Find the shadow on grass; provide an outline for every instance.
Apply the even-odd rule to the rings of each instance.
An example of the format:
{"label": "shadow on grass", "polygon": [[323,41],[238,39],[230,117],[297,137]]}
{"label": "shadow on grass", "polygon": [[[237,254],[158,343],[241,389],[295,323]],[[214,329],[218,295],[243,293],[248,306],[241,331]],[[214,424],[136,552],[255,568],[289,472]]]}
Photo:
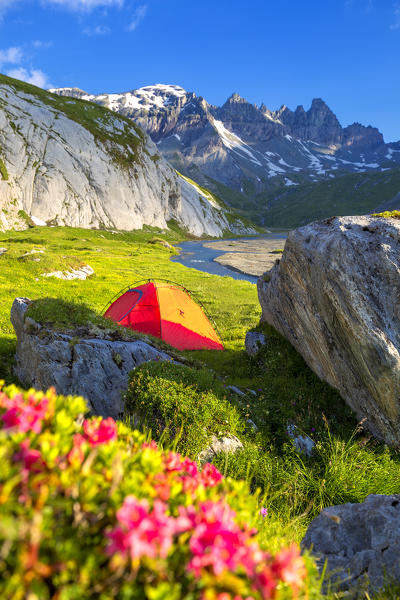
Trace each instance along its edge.
{"label": "shadow on grass", "polygon": [[0,337],[0,380],[4,380],[6,384],[19,384],[18,380],[13,373],[13,367],[15,359],[16,345],[16,339],[10,336],[6,337]]}
{"label": "shadow on grass", "polygon": [[162,340],[149,334],[144,334],[133,330],[127,327],[122,326],[111,320],[102,316],[103,315],[84,303],[78,303],[57,298],[46,297],[41,299],[35,300],[29,307],[27,313],[30,317],[39,323],[47,325],[59,330],[65,330],[78,329],[77,334],[86,337],[85,328],[87,329],[87,334],[96,336],[96,329],[107,330],[107,334],[110,334],[112,339],[128,341],[140,340],[150,344],[160,350],[164,350],[174,357],[180,358],[178,351]]}

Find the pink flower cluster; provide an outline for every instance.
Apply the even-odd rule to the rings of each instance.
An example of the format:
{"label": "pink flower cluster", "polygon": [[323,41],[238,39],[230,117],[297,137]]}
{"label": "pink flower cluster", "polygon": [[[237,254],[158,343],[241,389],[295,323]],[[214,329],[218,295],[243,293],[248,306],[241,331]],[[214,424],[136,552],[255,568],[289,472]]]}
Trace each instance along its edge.
{"label": "pink flower cluster", "polygon": [[49,401],[45,396],[39,400],[32,394],[25,400],[22,394],[18,394],[11,398],[7,397],[4,393],[0,393],[0,406],[7,409],[1,416],[5,429],[12,428],[21,433],[32,431],[37,434],[41,433],[42,423],[47,413]]}
{"label": "pink flower cluster", "polygon": [[218,484],[223,479],[222,475],[215,466],[209,463],[206,463],[200,472],[196,462],[192,461],[188,458],[184,458],[178,453],[170,452],[166,455],[165,462],[165,468],[167,472],[176,472],[182,481],[184,491],[192,491],[196,490],[198,486],[202,485],[205,487],[212,487]]}
{"label": "pink flower cluster", "polygon": [[123,505],[117,512],[118,525],[108,535],[110,542],[107,550],[110,555],[120,551],[125,556],[129,555],[134,562],[144,556],[151,558],[165,558],[173,543],[173,537],[182,531],[182,525],[179,520],[166,515],[166,504],[159,500],[155,500],[153,509],[149,511],[149,504],[147,500],[138,500],[133,496],[126,496]]}
{"label": "pink flower cluster", "polygon": [[[170,498],[171,485],[181,481],[182,488],[185,493],[195,493],[199,486],[208,487],[212,487],[218,484],[223,478],[222,474],[217,470],[215,466],[207,463],[200,472],[196,463],[188,458],[184,458],[178,453],[170,452],[164,455],[163,465],[164,469],[155,475],[154,482],[154,489],[159,499],[166,501]],[[150,448],[156,451],[157,447],[154,442],[146,443],[141,448]]]}
{"label": "pink flower cluster", "polygon": [[117,424],[110,416],[106,419],[98,418],[99,419],[85,420],[83,426],[84,436],[91,446],[95,446],[117,439]]}
{"label": "pink flower cluster", "polygon": [[101,417],[90,420],[85,420],[83,424],[83,435],[78,433],[73,436],[73,446],[67,456],[70,463],[79,465],[83,462],[85,454],[84,447],[87,443],[92,447],[115,440],[117,437],[117,423],[110,417],[104,420]]}
{"label": "pink flower cluster", "polygon": [[284,550],[273,558],[261,550],[254,538],[255,531],[239,527],[235,520],[235,512],[224,502],[204,501],[197,506],[179,506],[177,517],[167,515],[167,504],[157,499],[151,510],[147,500],[139,500],[133,496],[127,496],[117,514],[118,525],[108,535],[107,552],[110,556],[117,553],[137,563],[143,556],[154,559],[165,559],[175,543],[179,543],[178,536],[183,533],[189,533],[189,560],[186,566],[187,572],[199,580],[205,572],[218,576],[227,571],[243,573],[251,583],[251,588],[263,598],[273,598],[279,580],[285,582],[295,591],[301,586],[304,575],[304,565],[297,546]]}
{"label": "pink flower cluster", "polygon": [[188,565],[188,570],[193,572],[199,578],[202,569],[209,568],[218,576],[225,570],[235,571],[239,566],[245,566],[247,571],[251,571],[252,561],[252,552],[248,545],[248,532],[239,528],[234,520],[235,514],[226,503],[208,501],[201,504],[197,513],[192,506],[187,508],[187,515],[191,521],[192,534],[190,539],[189,546],[192,553],[192,558]]}

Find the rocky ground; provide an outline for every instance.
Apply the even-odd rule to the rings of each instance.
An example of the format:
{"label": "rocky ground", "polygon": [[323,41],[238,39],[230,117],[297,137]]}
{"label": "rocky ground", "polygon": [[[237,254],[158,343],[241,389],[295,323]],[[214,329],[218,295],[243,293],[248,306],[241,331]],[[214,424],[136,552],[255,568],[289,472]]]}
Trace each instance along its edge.
{"label": "rocky ground", "polygon": [[204,244],[205,247],[216,249],[226,253],[214,259],[216,262],[247,274],[255,276],[260,276],[266,271],[273,267],[277,258],[282,254],[278,251],[284,249],[286,239],[258,239],[227,240],[223,241],[211,242]]}

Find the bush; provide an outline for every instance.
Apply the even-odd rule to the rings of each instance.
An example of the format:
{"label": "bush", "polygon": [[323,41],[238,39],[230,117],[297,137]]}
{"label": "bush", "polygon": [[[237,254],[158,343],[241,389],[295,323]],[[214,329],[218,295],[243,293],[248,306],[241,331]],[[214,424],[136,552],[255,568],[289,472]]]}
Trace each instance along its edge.
{"label": "bush", "polygon": [[146,442],[143,435],[109,419],[95,418],[81,422],[86,407],[83,398],[59,397],[51,389],[45,394],[31,390],[22,393],[14,386],[0,392],[0,597],[21,600],[26,598],[67,600],[90,599],[211,600],[293,598],[303,589],[306,571],[296,546],[272,555],[261,549],[254,526],[262,520],[256,498],[249,496],[243,483],[224,480],[215,466],[207,465],[200,472],[195,463],[179,454],[159,450],[154,442]]}
{"label": "bush", "polygon": [[227,400],[225,388],[212,372],[163,362],[148,362],[132,372],[128,389],[125,398],[125,406],[127,414],[134,415],[139,423],[149,428],[155,438],[171,442],[178,437],[177,446],[178,450],[195,458],[201,450],[205,448],[213,435],[220,436],[229,433],[240,436],[245,427],[239,410]]}
{"label": "bush", "polygon": [[372,213],[371,217],[372,216],[373,216],[385,218],[392,218],[399,219],[400,217],[400,211],[398,210],[393,210],[391,211],[386,211],[379,213]]}

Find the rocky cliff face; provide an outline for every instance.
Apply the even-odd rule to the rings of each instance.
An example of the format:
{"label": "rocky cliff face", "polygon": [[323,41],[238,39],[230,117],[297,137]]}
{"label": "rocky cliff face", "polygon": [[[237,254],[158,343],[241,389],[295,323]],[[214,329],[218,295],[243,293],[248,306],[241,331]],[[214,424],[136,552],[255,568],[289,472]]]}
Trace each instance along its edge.
{"label": "rocky cliff face", "polygon": [[[150,138],[131,120],[96,105],[82,102],[83,91],[73,90],[76,99],[55,96],[32,86],[0,75],[0,228],[23,227],[31,217],[37,223],[99,228],[106,227],[129,230],[140,228],[145,224],[164,228],[172,218],[196,235],[208,234],[218,236],[231,227],[223,207],[214,198],[177,174],[163,158]],[[245,230],[239,220],[232,231]]]}

